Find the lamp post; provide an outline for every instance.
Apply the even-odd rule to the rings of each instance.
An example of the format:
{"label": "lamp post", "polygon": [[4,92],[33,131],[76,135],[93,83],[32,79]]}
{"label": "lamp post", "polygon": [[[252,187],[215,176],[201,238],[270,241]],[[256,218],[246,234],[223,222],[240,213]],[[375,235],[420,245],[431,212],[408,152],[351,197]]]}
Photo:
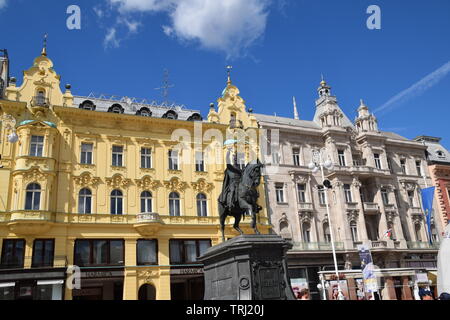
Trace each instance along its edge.
{"label": "lamp post", "polygon": [[[330,233],[331,241],[335,270],[337,278],[338,292],[338,300],[345,300],[345,297],[342,292],[339,279],[339,273],[337,263],[336,252],[334,243],[334,239],[333,230],[330,212],[328,198],[327,193],[325,185],[322,187],[324,188],[325,202],[329,224]],[[313,157],[312,162],[307,166],[311,169],[313,173],[315,173],[320,170],[321,172],[322,181],[325,182],[324,168],[331,170],[334,164],[329,160],[323,161],[321,151],[319,150],[313,150]]]}

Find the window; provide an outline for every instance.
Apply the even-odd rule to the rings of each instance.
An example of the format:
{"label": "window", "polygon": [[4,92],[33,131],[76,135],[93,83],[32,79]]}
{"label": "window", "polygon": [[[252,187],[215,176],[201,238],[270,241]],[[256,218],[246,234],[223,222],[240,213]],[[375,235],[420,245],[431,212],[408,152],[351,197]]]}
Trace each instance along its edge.
{"label": "window", "polygon": [[96,107],[93,102],[89,100],[86,100],[80,104],[79,107],[79,108],[87,110],[95,110]]}
{"label": "window", "polygon": [[353,165],[356,167],[358,167],[362,165],[362,159],[360,155],[354,154],[352,155],[353,161]]}
{"label": "window", "polygon": [[309,223],[307,222],[303,223],[302,225],[303,241],[308,243],[311,242],[311,227]]}
{"label": "window", "polygon": [[152,209],[152,193],[148,191],[145,191],[141,193],[141,213],[149,213],[153,212]]}
{"label": "window", "polygon": [[179,170],[178,159],[178,151],[174,150],[169,150],[168,154],[169,162],[169,170]]}
{"label": "window", "polygon": [[32,260],[32,267],[53,267],[54,251],[54,239],[48,239],[44,240],[40,239],[36,239],[34,242]]}
{"label": "window", "polygon": [[26,193],[25,211],[26,210],[40,210],[40,202],[41,188],[39,184],[35,183],[32,183],[27,186]]}
{"label": "window", "polygon": [[124,111],[123,107],[119,104],[115,104],[111,106],[108,110],[108,112],[116,113],[120,114],[124,112]]}
{"label": "window", "polygon": [[43,156],[43,151],[44,137],[42,136],[37,136],[33,135],[31,138],[30,151],[30,156],[41,157]]}
{"label": "window", "polygon": [[422,176],[421,163],[421,161],[419,160],[417,161],[416,162],[416,166],[417,174],[418,176]]}
{"label": "window", "polygon": [[112,153],[112,164],[113,166],[122,167],[123,165],[123,146],[113,146]]}
{"label": "window", "polygon": [[206,217],[207,215],[207,198],[205,194],[200,193],[200,194],[197,195],[197,212],[198,216],[202,217]]}
{"label": "window", "polygon": [[149,169],[152,168],[152,161],[151,148],[141,148],[141,168]]}
{"label": "window", "polygon": [[395,241],[396,241],[396,238],[394,224],[392,222],[388,222],[387,226],[390,231],[390,235],[389,239]]}
{"label": "window", "polygon": [[299,202],[301,203],[305,203],[306,201],[306,185],[304,184],[297,184],[298,198]]}
{"label": "window", "polygon": [[90,214],[91,213],[92,193],[89,189],[85,188],[84,188],[80,190],[79,194],[78,209],[78,213],[86,214]]}
{"label": "window", "polygon": [[276,184],[275,189],[276,187],[276,197],[277,203],[284,203],[284,185],[282,184]]}
{"label": "window", "polygon": [[381,191],[382,198],[383,202],[385,205],[389,204],[389,196],[388,192],[386,188],[382,188]]}
{"label": "window", "polygon": [[293,150],[293,160],[294,166],[300,166],[300,149],[296,148],[294,149]]}
{"label": "window", "polygon": [[137,241],[137,265],[156,265],[158,264],[158,260],[157,256],[158,252],[157,245],[157,240],[145,240],[141,239]]}
{"label": "window", "polygon": [[195,155],[195,163],[196,171],[199,172],[203,172],[205,171],[204,162],[204,156],[203,152],[196,152]]}
{"label": "window", "polygon": [[326,201],[325,196],[326,198],[325,191],[325,190],[323,186],[318,186],[318,190],[319,200],[320,205],[326,205]]}
{"label": "window", "polygon": [[342,166],[346,166],[346,164],[344,150],[338,150],[339,165]]}
{"label": "window", "polygon": [[378,153],[374,154],[375,165],[377,169],[382,169],[381,163],[380,154],[376,154]]}
{"label": "window", "polygon": [[401,170],[403,174],[406,174],[406,159],[400,159]]}
{"label": "window", "polygon": [[123,195],[121,191],[119,190],[113,190],[111,193],[111,214],[114,215],[119,215],[123,214]]}
{"label": "window", "polygon": [[328,223],[324,223],[323,227],[324,233],[324,238],[326,243],[330,243],[331,241],[331,237],[330,228]]}
{"label": "window", "polygon": [[352,241],[355,242],[356,242],[358,241],[358,237],[357,224],[355,221],[351,221],[350,224],[350,229],[352,237]]}
{"label": "window", "polygon": [[278,152],[276,151],[272,151],[272,163],[275,165],[280,164],[280,156]]}
{"label": "window", "polygon": [[211,240],[169,240],[170,260],[170,264],[177,264],[194,263],[197,261],[197,257],[202,255],[207,249],[211,247]]}
{"label": "window", "polygon": [[407,194],[408,194],[408,198],[410,207],[414,207],[415,204],[414,199],[414,191],[408,191]]}
{"label": "window", "polygon": [[124,240],[84,240],[75,240],[75,246],[74,261],[75,265],[82,267],[89,266],[95,266],[108,265],[115,266],[124,265]]}
{"label": "window", "polygon": [[173,192],[169,194],[169,212],[170,216],[180,216],[180,197],[178,193],[177,192]]}
{"label": "window", "polygon": [[1,260],[1,268],[23,268],[24,264],[25,244],[25,240],[21,239],[4,239],[3,242]]}
{"label": "window", "polygon": [[439,237],[436,227],[434,223],[432,223],[431,226],[431,237],[432,241],[436,243],[437,242],[439,242]]}
{"label": "window", "polygon": [[344,192],[346,203],[352,203],[353,201],[352,197],[351,186],[348,184],[344,184]]}
{"label": "window", "polygon": [[92,158],[93,144],[82,143],[81,146],[81,153],[80,160],[81,164],[92,164]]}

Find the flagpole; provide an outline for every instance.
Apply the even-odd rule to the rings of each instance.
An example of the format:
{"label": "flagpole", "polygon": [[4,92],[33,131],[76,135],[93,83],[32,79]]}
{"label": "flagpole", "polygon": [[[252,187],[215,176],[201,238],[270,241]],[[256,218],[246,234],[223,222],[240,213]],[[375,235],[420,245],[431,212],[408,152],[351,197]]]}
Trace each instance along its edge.
{"label": "flagpole", "polygon": [[[427,216],[431,214],[427,211],[429,210],[425,210],[423,201],[421,198],[422,202],[422,207],[424,210],[426,221],[426,233],[428,237],[428,241],[431,245],[432,243],[431,234],[431,231],[428,224],[428,220]],[[423,175],[422,175],[426,189],[428,189],[428,186],[426,174],[426,170],[423,170]],[[425,142],[423,142],[424,144],[425,146]],[[421,189],[421,193],[422,195],[422,191]],[[430,218],[431,220],[431,217]]]}

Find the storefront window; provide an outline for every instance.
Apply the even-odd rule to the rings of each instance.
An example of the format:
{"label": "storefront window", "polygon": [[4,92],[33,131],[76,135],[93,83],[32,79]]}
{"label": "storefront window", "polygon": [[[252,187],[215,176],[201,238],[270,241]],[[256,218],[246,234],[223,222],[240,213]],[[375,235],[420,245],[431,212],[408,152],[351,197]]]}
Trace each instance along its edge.
{"label": "storefront window", "polygon": [[62,300],[62,298],[63,280],[52,280],[48,281],[38,281],[37,283],[36,296],[36,300]]}
{"label": "storefront window", "polygon": [[0,283],[0,301],[5,300],[14,300],[14,295],[15,283]]}

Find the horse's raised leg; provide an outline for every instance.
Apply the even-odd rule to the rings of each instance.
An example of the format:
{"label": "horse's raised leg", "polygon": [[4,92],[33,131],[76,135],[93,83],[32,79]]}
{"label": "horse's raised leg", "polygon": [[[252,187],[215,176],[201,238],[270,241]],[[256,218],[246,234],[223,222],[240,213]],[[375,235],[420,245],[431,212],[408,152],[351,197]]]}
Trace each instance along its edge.
{"label": "horse's raised leg", "polygon": [[243,235],[243,231],[239,228],[239,224],[241,219],[241,215],[236,215],[235,217],[234,226],[233,224],[234,229],[238,231],[241,234],[239,235]]}
{"label": "horse's raised leg", "polygon": [[259,235],[260,233],[258,229],[257,230],[256,216],[256,212],[250,209],[251,210],[249,210],[252,217],[251,227],[254,229],[255,233],[255,234]]}

